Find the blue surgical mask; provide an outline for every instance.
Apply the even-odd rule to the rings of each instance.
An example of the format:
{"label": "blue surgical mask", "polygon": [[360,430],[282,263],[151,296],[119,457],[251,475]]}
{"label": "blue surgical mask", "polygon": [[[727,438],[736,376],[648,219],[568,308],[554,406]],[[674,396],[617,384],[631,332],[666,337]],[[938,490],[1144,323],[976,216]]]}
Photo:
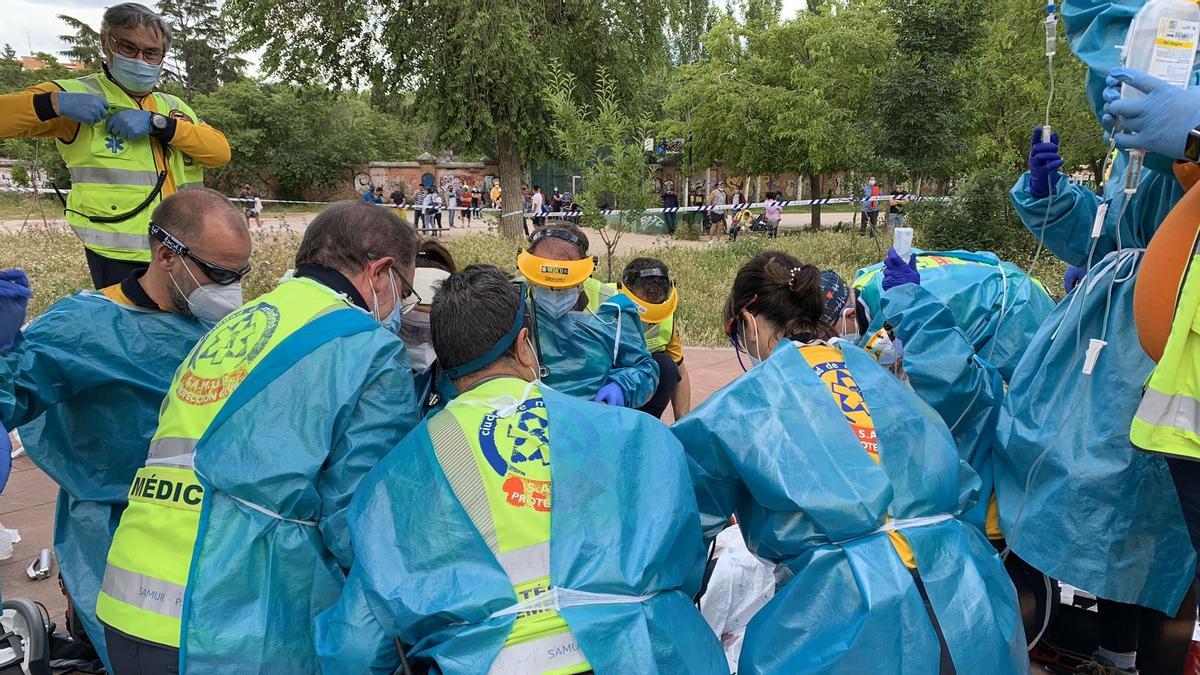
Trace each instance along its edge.
{"label": "blue surgical mask", "polygon": [[559,319],[575,308],[579,298],[579,291],[577,287],[566,289],[554,289],[535,286],[534,291],[535,301],[539,309],[545,312],[553,319]]}
{"label": "blue surgical mask", "polygon": [[372,287],[374,308],[373,306],[373,314],[384,328],[390,332],[400,337],[402,324],[403,309],[401,299],[399,295],[393,270],[389,269],[389,279],[391,284],[394,301],[394,306],[392,311],[387,317],[379,318],[379,306],[378,299]]}
{"label": "blue surgical mask", "polygon": [[162,68],[162,64],[155,65],[149,64],[139,59],[128,58],[114,52],[112,65],[109,70],[114,79],[123,87],[130,92],[137,93],[149,92],[157,85]]}

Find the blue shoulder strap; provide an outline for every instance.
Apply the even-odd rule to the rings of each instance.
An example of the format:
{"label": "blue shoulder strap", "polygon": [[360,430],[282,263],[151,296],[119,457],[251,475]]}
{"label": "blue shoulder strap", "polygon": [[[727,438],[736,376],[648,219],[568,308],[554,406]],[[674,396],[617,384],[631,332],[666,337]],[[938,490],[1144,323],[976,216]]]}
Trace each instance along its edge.
{"label": "blue shoulder strap", "polygon": [[353,308],[347,308],[334,311],[311,321],[281,341],[249,374],[238,386],[206,430],[202,441],[268,385],[291,368],[303,358],[321,346],[337,338],[352,335],[381,327],[379,323],[366,313]]}

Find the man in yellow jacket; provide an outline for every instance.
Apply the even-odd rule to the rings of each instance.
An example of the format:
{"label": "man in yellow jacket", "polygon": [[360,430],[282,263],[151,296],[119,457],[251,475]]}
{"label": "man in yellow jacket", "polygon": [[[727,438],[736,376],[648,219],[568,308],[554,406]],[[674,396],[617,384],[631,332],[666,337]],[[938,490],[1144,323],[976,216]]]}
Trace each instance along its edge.
{"label": "man in yellow jacket", "polygon": [[96,289],[118,283],[134,269],[147,266],[151,256],[147,233],[151,214],[159,202],[180,189],[203,185],[203,169],[224,166],[232,154],[224,134],[201,122],[189,106],[175,96],[154,91],[171,43],[171,31],[160,16],[139,3],[120,3],[105,10],[99,37],[104,58],[103,72],[79,78],[46,82],[17,93],[0,95],[0,139],[23,137],[53,138],[71,175],[72,189],[66,201],[66,221],[84,244],[89,267]]}

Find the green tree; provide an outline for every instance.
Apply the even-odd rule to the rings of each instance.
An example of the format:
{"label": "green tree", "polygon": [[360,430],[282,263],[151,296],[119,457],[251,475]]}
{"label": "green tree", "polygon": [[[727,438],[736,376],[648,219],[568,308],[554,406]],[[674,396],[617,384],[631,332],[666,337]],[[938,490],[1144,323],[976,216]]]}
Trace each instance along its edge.
{"label": "green tree", "polygon": [[782,10],[782,0],[746,0],[743,8],[744,24],[748,29],[759,31],[768,29],[778,24]]}
{"label": "green tree", "polygon": [[[975,166],[1000,165],[1014,178],[1025,170],[1032,129],[1045,123],[1050,88],[1044,42],[1044,13],[1020,0],[994,0],[981,27],[984,36],[970,61],[966,64],[965,77],[971,84],[966,108],[972,118],[971,157]],[[1060,134],[1066,169],[1088,164],[1098,175],[1105,150],[1101,129],[1085,96],[1084,85],[1086,66],[1071,53],[1060,25],[1058,29],[1058,44],[1054,61],[1054,96],[1049,112],[1051,127]]]}
{"label": "green tree", "polygon": [[[547,65],[554,59],[579,79],[581,95],[593,91],[596,63],[608,64],[621,102],[641,110],[650,96],[648,85],[661,83],[667,59],[665,4],[657,0],[592,0],[568,3],[558,0],[393,0],[376,3],[322,3],[297,12],[294,5],[267,0],[226,0],[225,12],[238,17],[241,45],[266,47],[262,63],[266,71],[298,81],[322,80],[342,84],[417,90],[420,103],[435,121],[441,139],[453,139],[498,158],[505,195],[516,195],[525,162],[545,158],[551,143],[548,111],[540,90],[546,85]],[[521,216],[510,216],[502,222],[502,230],[511,237],[520,234]],[[519,211],[511,201],[505,211]]]}
{"label": "green tree", "polygon": [[396,119],[372,108],[364,95],[349,92],[337,94],[312,86],[303,87],[280,83],[267,84],[244,79],[226,85],[210,95],[199,95],[192,102],[199,116],[225,132],[235,152],[229,165],[211,172],[214,181],[228,188],[241,182],[267,183],[273,180],[282,198],[302,198],[309,189],[333,188],[344,181],[346,167],[371,161],[415,154],[418,150],[410,144],[415,134]]}
{"label": "green tree", "polygon": [[702,38],[713,26],[716,19],[709,0],[670,0],[668,15],[668,42],[672,61],[676,65],[690,64],[699,61],[703,55],[702,46]]}
{"label": "green tree", "polygon": [[72,32],[59,35],[59,39],[69,46],[60,53],[68,58],[85,64],[90,67],[97,67],[102,58],[101,46],[98,32],[85,22],[71,16],[61,14],[56,17],[65,23]]}
{"label": "green tree", "polygon": [[969,121],[965,104],[970,88],[959,67],[961,62],[974,48],[981,33],[978,29],[980,18],[985,15],[990,0],[886,0],[885,12],[895,25],[896,47],[877,89],[878,120],[888,128],[879,143],[880,155],[892,158],[919,176],[950,177],[965,168],[959,159],[966,156]]}
{"label": "green tree", "polygon": [[[881,132],[873,112],[873,91],[894,39],[887,22],[874,0],[859,0],[840,7],[836,15],[828,10],[807,12],[764,30],[749,30],[726,17],[705,36],[706,61],[681,68],[665,104],[670,132],[689,139],[696,164],[704,167],[720,159],[737,172],[758,173],[796,171],[809,176],[815,190],[820,190],[820,175],[868,166],[887,166],[874,152]],[[819,227],[820,209],[813,207],[813,223]]]}
{"label": "green tree", "polygon": [[173,35],[171,59],[177,63],[174,69],[189,95],[199,93],[211,93],[222,85],[238,78],[247,65],[246,61],[231,50],[226,25],[215,0],[160,0],[160,12],[171,28]]}
{"label": "green tree", "polygon": [[[584,189],[576,195],[576,200],[583,208],[582,220],[588,226],[598,231],[606,247],[607,280],[613,280],[613,257],[622,234],[632,229],[655,200],[651,168],[647,162],[642,142],[649,124],[645,118],[637,120],[624,111],[617,97],[617,85],[604,67],[599,68],[593,104],[577,104],[576,78],[556,64],[551,69],[545,97],[552,119],[550,127],[555,143],[557,157],[582,170]],[[607,222],[599,207],[603,201],[620,210],[613,223]]]}

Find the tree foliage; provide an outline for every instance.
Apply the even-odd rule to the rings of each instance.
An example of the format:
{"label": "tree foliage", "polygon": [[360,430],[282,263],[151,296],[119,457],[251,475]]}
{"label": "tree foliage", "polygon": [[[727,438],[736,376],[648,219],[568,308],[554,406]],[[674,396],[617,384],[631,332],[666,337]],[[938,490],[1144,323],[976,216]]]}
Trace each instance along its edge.
{"label": "tree foliage", "polygon": [[805,174],[826,173],[881,164],[874,148],[881,130],[871,110],[873,88],[894,37],[876,2],[864,1],[842,6],[836,14],[828,10],[814,11],[761,30],[751,30],[729,18],[722,19],[704,38],[707,60],[681,68],[664,106],[669,117],[668,129],[689,139],[698,165],[706,166],[720,159],[734,170],[755,173],[798,171]]}
{"label": "tree foliage", "polygon": [[262,185],[273,182],[283,198],[301,198],[311,189],[333,188],[347,179],[347,167],[371,161],[418,154],[422,150],[414,144],[419,130],[402,125],[397,119],[373,109],[365,96],[353,93],[334,94],[317,87],[301,87],[283,83],[269,84],[240,80],[224,86],[212,94],[196,96],[192,103],[198,114],[225,133],[235,151],[229,165],[211,172],[214,180],[228,188],[245,181]]}
{"label": "tree foliage", "polygon": [[59,39],[68,45],[68,48],[62,51],[63,55],[72,60],[78,61],[92,67],[97,67],[102,58],[99,35],[97,31],[85,22],[71,16],[61,14],[56,17],[65,23],[71,32],[59,35]]}
{"label": "tree foliage", "polygon": [[[621,101],[636,110],[645,105],[650,83],[660,82],[667,62],[665,4],[658,0],[506,0],[391,0],[375,3],[323,4],[270,0],[226,0],[225,12],[239,18],[242,46],[264,45],[263,67],[269,72],[301,81],[317,78],[335,83],[415,90],[436,124],[440,137],[487,152],[495,149],[506,194],[515,194],[521,180],[523,162],[545,158],[550,144],[548,110],[540,92],[546,83],[547,65],[554,59],[579,79],[581,93],[594,90],[596,64],[608,64]],[[519,231],[520,218],[507,218],[503,227],[510,235]]]}
{"label": "tree foliage", "polygon": [[173,36],[170,58],[175,64],[174,70],[188,94],[211,93],[223,84],[236,80],[247,66],[247,62],[233,51],[229,44],[228,31],[215,0],[159,0],[160,12],[171,28]]}
{"label": "tree foliage", "polygon": [[[545,99],[552,118],[550,129],[559,157],[582,170],[584,189],[576,195],[576,202],[583,207],[582,221],[599,233],[606,246],[607,278],[612,279],[612,259],[622,234],[632,229],[655,200],[651,169],[646,160],[642,142],[648,127],[648,119],[635,119],[622,107],[616,95],[617,85],[604,66],[598,70],[594,104],[577,104],[576,78],[555,63],[550,72]],[[607,222],[600,210],[603,202],[621,210],[614,222]]]}

